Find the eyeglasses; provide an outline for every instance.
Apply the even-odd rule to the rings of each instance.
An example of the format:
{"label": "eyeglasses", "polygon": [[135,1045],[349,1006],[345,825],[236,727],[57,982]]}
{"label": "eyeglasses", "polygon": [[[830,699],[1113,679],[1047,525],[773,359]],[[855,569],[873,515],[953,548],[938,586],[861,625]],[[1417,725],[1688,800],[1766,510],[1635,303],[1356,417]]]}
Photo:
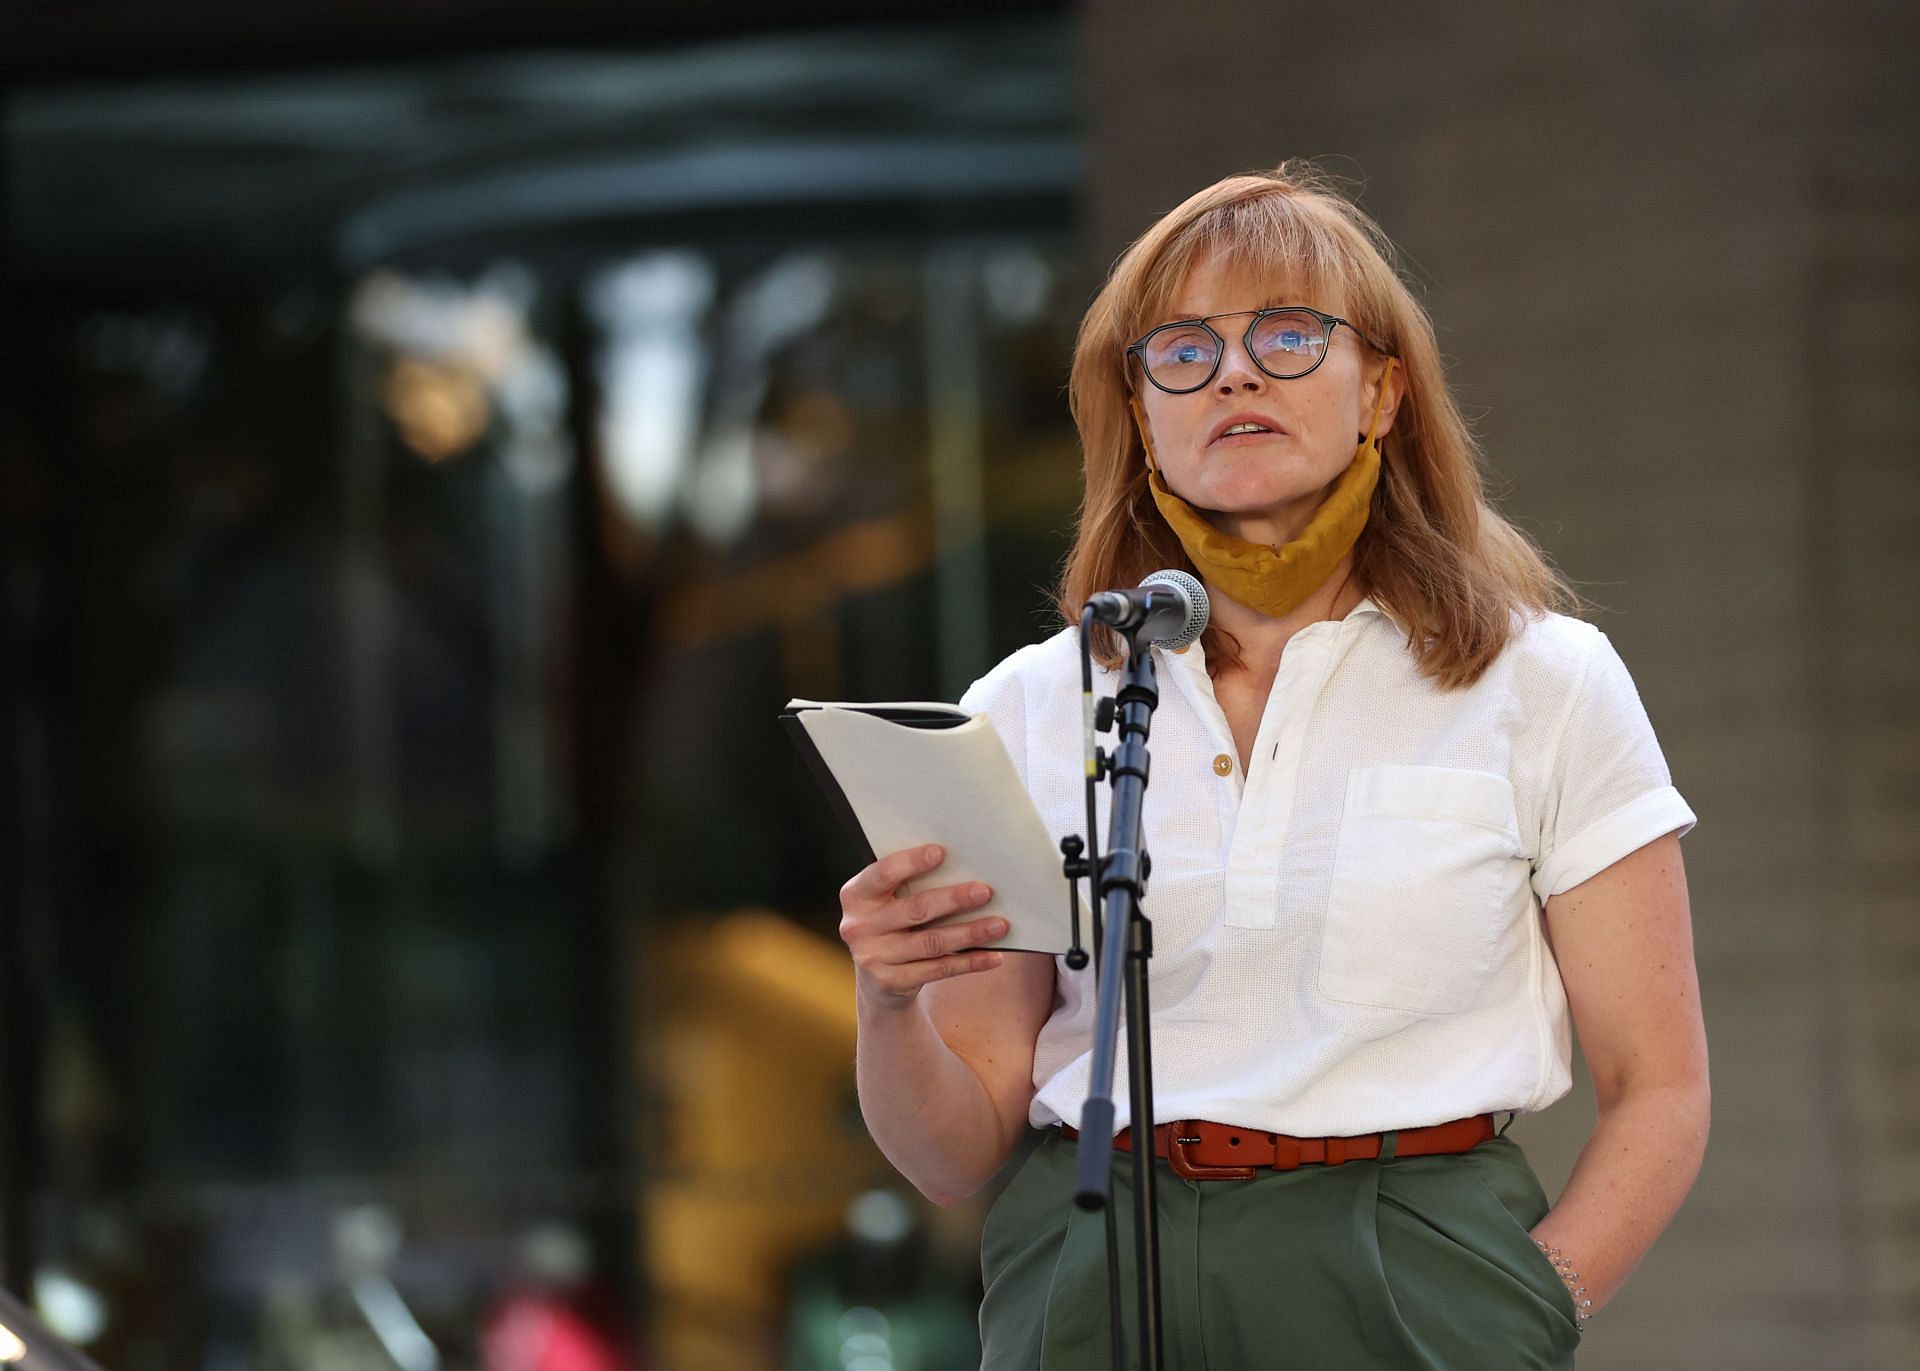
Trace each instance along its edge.
{"label": "eyeglasses", "polygon": [[1325,359],[1334,329],[1344,325],[1376,351],[1386,356],[1389,352],[1345,319],[1303,306],[1286,306],[1224,313],[1161,325],[1127,347],[1127,352],[1138,356],[1148,379],[1161,390],[1175,394],[1191,393],[1207,385],[1218,371],[1225,351],[1225,341],[1208,323],[1214,319],[1253,315],[1243,338],[1247,353],[1262,371],[1277,379],[1294,379],[1312,372]]}

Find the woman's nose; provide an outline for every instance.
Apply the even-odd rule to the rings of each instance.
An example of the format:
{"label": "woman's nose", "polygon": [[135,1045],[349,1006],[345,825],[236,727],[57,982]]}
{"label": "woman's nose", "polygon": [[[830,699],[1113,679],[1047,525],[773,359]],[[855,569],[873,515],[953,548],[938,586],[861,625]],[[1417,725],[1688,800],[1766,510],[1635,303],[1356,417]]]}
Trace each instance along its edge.
{"label": "woman's nose", "polygon": [[1252,361],[1242,340],[1233,340],[1226,345],[1221,360],[1220,369],[1215,378],[1216,389],[1222,396],[1242,391],[1257,391],[1264,388],[1267,377]]}

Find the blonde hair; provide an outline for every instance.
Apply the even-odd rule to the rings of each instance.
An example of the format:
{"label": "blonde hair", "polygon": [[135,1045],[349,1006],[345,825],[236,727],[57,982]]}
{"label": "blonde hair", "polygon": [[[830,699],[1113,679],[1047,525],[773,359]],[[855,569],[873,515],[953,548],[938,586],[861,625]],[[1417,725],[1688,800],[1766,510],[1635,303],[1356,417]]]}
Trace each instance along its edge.
{"label": "blonde hair", "polygon": [[[1313,165],[1286,161],[1272,171],[1228,177],[1202,190],[1157,221],[1123,253],[1081,322],[1070,375],[1070,403],[1084,452],[1085,491],[1073,541],[1054,597],[1060,613],[1074,625],[1088,596],[1103,588],[1133,585],[1153,570],[1171,566],[1197,571],[1151,500],[1142,441],[1128,404],[1138,381],[1125,348],[1170,309],[1175,294],[1196,265],[1212,260],[1246,276],[1299,290],[1322,309],[1335,298],[1358,331],[1397,356],[1406,387],[1392,430],[1381,439],[1381,471],[1367,523],[1354,550],[1354,570],[1373,598],[1404,625],[1421,674],[1450,689],[1475,682],[1520,628],[1519,613],[1579,610],[1581,597],[1529,539],[1487,504],[1476,445],[1447,389],[1431,321],[1392,265],[1393,247],[1378,226]],[[1239,644],[1223,630],[1209,627],[1203,642],[1211,674],[1240,666]],[[1119,640],[1103,629],[1095,652],[1110,667],[1122,658]]]}

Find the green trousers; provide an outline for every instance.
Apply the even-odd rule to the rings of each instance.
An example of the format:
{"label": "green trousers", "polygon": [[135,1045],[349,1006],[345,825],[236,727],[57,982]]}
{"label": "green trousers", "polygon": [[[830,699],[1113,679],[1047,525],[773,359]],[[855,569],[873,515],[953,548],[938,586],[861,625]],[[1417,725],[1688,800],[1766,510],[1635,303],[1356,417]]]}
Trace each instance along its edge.
{"label": "green trousers", "polygon": [[[1580,1337],[1571,1296],[1528,1232],[1550,1206],[1519,1145],[1500,1135],[1464,1153],[1396,1158],[1390,1132],[1377,1159],[1258,1172],[1252,1180],[1185,1181],[1156,1160],[1164,1344],[1168,1371],[1361,1371],[1472,1371],[1571,1368]],[[1050,1130],[993,1205],[983,1231],[982,1371],[1105,1371],[1138,1366],[1131,1157],[1116,1152],[1114,1187],[1122,1279],[1122,1357],[1110,1348],[1105,1218],[1071,1203],[1076,1142]]]}

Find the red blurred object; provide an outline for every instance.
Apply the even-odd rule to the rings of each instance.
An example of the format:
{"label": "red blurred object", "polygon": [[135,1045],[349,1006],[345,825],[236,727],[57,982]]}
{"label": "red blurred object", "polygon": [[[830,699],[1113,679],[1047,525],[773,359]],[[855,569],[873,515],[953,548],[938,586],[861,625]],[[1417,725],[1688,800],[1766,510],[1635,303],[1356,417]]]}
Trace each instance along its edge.
{"label": "red blurred object", "polygon": [[482,1335],[482,1364],[486,1371],[623,1371],[630,1366],[613,1337],[565,1300],[549,1293],[522,1291],[507,1296],[489,1319]]}

